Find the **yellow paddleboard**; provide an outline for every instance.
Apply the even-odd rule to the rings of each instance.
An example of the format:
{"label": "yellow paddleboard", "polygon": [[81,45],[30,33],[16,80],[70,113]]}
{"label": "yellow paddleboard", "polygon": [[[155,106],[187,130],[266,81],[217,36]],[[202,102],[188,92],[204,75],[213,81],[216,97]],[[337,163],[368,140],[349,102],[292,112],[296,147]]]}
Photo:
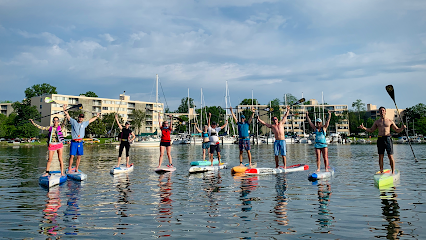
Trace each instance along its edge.
{"label": "yellow paddleboard", "polygon": [[[242,166],[236,166],[231,169],[231,173],[245,173],[245,171],[249,168],[248,166],[249,164],[247,163]],[[258,165],[255,163],[253,163],[252,166],[254,168]]]}

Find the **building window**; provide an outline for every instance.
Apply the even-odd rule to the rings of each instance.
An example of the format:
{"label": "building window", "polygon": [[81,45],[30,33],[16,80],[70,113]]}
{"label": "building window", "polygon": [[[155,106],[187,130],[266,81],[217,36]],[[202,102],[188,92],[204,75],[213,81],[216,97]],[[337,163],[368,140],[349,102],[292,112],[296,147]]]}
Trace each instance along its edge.
{"label": "building window", "polygon": [[40,105],[40,109],[42,109],[42,105]]}
{"label": "building window", "polygon": [[108,107],[102,107],[102,110],[108,110]]}
{"label": "building window", "polygon": [[43,102],[43,98],[40,98],[40,102]]}

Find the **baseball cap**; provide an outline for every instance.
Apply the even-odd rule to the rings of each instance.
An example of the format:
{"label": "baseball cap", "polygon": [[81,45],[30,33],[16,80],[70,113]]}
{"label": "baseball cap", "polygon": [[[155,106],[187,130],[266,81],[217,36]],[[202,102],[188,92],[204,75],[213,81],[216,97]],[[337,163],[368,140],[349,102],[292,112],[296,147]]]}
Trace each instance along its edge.
{"label": "baseball cap", "polygon": [[247,118],[243,115],[241,115],[241,118]]}
{"label": "baseball cap", "polygon": [[125,123],[126,125],[130,125],[130,122],[126,121]]}
{"label": "baseball cap", "polygon": [[320,122],[321,124],[322,121],[319,117],[318,119],[317,117],[316,122]]}

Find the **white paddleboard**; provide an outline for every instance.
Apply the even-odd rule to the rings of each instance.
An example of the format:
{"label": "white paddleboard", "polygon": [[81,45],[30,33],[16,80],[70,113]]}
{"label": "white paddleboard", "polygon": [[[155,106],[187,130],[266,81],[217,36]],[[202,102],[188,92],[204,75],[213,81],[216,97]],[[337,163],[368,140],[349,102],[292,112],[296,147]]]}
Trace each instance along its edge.
{"label": "white paddleboard", "polygon": [[49,188],[53,186],[58,185],[65,182],[67,180],[67,176],[66,175],[62,176],[60,172],[61,171],[50,171],[50,174],[45,176],[43,176],[43,175],[39,177],[39,184],[45,187],[49,187]]}
{"label": "white paddleboard", "polygon": [[68,168],[66,169],[66,173],[69,179],[70,178],[74,180],[81,181],[83,181],[87,179],[87,174],[83,173],[79,168],[78,172],[75,172],[75,167],[71,169],[71,172],[68,172]]}
{"label": "white paddleboard", "polygon": [[172,166],[174,167],[169,168],[171,167],[160,168],[162,167],[158,168],[157,167],[154,171],[158,173],[161,173],[172,172],[176,170],[176,167]]}
{"label": "white paddleboard", "polygon": [[221,163],[221,165],[209,166],[194,166],[189,169],[189,172],[192,173],[196,173],[212,171],[218,171],[219,169],[223,169],[227,168],[227,164],[225,163]]}
{"label": "white paddleboard", "polygon": [[299,171],[304,171],[309,169],[309,166],[305,164],[298,164],[296,165],[288,166],[287,168],[283,168],[283,166],[279,166],[278,168],[254,168],[248,169],[244,172],[248,175],[253,175],[272,174],[283,173]]}
{"label": "white paddleboard", "polygon": [[124,164],[122,164],[118,167],[113,167],[110,171],[111,174],[115,174],[127,172],[133,171],[133,169],[134,165],[132,164],[131,163],[130,167],[126,167],[126,165]]}
{"label": "white paddleboard", "polygon": [[331,178],[333,175],[334,177],[334,167],[331,167],[330,165],[329,171],[322,170],[318,171],[315,172],[308,175],[308,179],[312,181],[317,181],[315,180],[320,179]]}

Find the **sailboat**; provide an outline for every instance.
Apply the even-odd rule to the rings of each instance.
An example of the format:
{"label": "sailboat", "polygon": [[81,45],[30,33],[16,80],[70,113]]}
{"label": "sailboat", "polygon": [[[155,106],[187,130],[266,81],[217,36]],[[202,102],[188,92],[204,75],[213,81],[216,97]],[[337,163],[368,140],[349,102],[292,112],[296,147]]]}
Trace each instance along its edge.
{"label": "sailboat", "polygon": [[[234,137],[229,135],[229,133],[231,121],[228,121],[228,125],[226,127],[226,131],[227,135],[221,137],[221,140],[222,144],[234,144],[236,140]],[[225,103],[225,112],[226,110],[225,117],[225,121],[228,120],[229,117],[227,112],[228,110],[228,102],[229,94],[228,83],[226,80],[226,86]]]}

